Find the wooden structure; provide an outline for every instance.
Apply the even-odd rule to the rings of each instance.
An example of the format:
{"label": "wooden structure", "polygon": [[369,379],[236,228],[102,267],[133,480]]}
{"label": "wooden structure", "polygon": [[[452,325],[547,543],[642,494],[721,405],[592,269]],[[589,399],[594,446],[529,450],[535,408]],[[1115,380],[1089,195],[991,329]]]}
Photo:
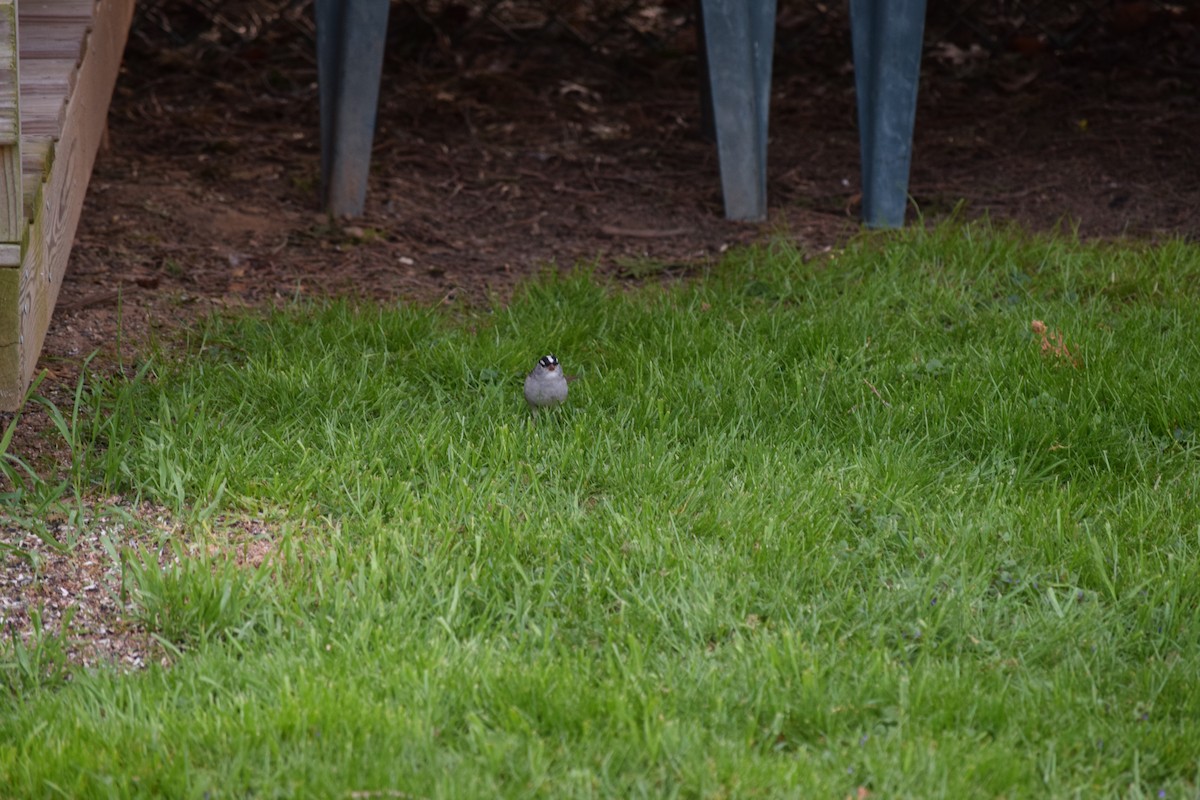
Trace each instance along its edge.
{"label": "wooden structure", "polygon": [[96,153],[106,125],[106,117],[132,15],[134,0],[0,0],[0,410],[14,410],[21,404],[35,368],[66,267]]}

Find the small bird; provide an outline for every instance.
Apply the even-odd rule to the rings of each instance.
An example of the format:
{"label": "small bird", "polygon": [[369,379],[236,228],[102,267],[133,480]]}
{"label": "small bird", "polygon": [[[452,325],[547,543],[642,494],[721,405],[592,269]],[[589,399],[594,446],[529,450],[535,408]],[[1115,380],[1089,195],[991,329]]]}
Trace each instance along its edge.
{"label": "small bird", "polygon": [[537,409],[559,405],[567,399],[568,391],[568,379],[560,368],[557,358],[552,353],[541,358],[525,379],[524,388],[524,396],[536,416]]}

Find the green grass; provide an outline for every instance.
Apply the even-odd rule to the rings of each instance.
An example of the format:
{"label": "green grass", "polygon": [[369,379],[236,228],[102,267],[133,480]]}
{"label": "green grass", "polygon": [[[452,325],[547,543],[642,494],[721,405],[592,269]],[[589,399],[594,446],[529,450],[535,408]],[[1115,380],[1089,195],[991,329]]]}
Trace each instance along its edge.
{"label": "green grass", "polygon": [[[76,470],[86,492],[121,492],[172,505],[202,541],[215,511],[287,509],[273,561],[251,570],[218,553],[162,566],[150,551],[125,552],[126,582],[148,625],[178,653],[172,666],[126,676],[99,669],[51,686],[12,682],[0,716],[0,796],[345,796],[388,789],[413,797],[836,797],[867,787],[876,797],[1196,797],[1200,756],[1200,248],[1176,242],[1146,248],[1030,238],[977,225],[862,239],[828,260],[808,262],[786,247],[740,252],[687,287],[627,289],[582,276],[540,278],[507,306],[484,311],[304,304],[272,315],[216,320],[132,380],[85,393],[78,437],[92,446]],[[581,375],[567,406],[530,424],[517,377],[548,349]],[[1045,355],[1029,327],[1035,317],[1064,334],[1079,366]]]}

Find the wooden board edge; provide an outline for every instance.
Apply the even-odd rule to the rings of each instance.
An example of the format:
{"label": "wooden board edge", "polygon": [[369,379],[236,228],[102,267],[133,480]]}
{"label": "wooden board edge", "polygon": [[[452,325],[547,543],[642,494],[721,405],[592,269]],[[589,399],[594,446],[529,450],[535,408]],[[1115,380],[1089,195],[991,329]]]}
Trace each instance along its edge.
{"label": "wooden board edge", "polygon": [[19,336],[20,322],[19,300],[20,294],[20,269],[12,268],[0,269],[0,380],[0,410],[13,411],[18,409],[23,399],[25,384],[17,379],[21,373]]}
{"label": "wooden board edge", "polygon": [[14,0],[0,0],[0,126],[3,130],[0,140],[0,241],[8,243],[19,241],[25,221],[22,189],[20,100],[17,9]]}
{"label": "wooden board edge", "polygon": [[[65,272],[83,204],[84,196],[106,121],[107,115],[133,13],[134,0],[101,0],[96,7],[93,29],[88,33],[74,90],[68,102],[61,139],[54,147],[50,170],[38,196],[24,254],[18,295],[14,297],[0,286],[0,303],[17,307],[18,323],[17,331],[0,330],[0,410],[15,410],[20,404],[33,376]],[[5,352],[15,338],[17,369],[10,372]],[[0,324],[11,318],[0,313]]]}

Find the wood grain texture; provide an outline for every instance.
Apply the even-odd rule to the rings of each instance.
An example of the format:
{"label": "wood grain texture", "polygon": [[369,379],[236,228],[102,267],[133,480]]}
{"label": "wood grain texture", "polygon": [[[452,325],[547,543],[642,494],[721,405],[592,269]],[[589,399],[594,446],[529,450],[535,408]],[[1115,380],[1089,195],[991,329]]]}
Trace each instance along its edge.
{"label": "wood grain texture", "polygon": [[48,178],[49,171],[52,164],[53,140],[31,140],[27,137],[22,143],[21,153],[22,163],[22,192],[26,220],[33,217],[38,192],[43,184]]}
{"label": "wood grain texture", "polygon": [[20,136],[21,134],[18,71],[18,35],[17,8],[14,0],[0,0],[0,245],[20,242],[24,224]]}
{"label": "wood grain texture", "polygon": [[22,33],[19,39],[19,52],[22,63],[29,59],[66,59],[77,63],[86,43],[86,33],[92,26],[90,17],[33,15],[27,3],[20,2],[18,18]]}
{"label": "wood grain texture", "polygon": [[70,18],[87,20],[89,27],[94,14],[95,0],[20,0],[20,14],[22,19],[27,20],[57,19]]}
{"label": "wood grain texture", "polygon": [[[0,376],[16,376],[20,374],[20,350],[16,339],[20,324],[19,309],[16,303],[0,302]],[[20,269],[0,269],[0,299],[15,298],[19,296]],[[14,410],[22,398],[24,387],[10,380],[0,386],[0,399],[4,410]]]}
{"label": "wood grain texture", "polygon": [[67,96],[65,82],[61,91],[46,94],[32,92],[23,85],[21,94],[22,116],[21,124],[22,136],[25,141],[32,139],[53,140],[58,138],[62,130]]}
{"label": "wood grain texture", "polygon": [[0,144],[14,144],[19,136],[17,55],[18,45],[17,11],[13,0],[0,0]]}
{"label": "wood grain texture", "polygon": [[[32,215],[21,270],[0,270],[0,409],[15,409],[21,402],[34,371],[66,267],[96,153],[104,128],[108,109],[132,15],[134,0],[101,0],[94,7],[93,28],[72,46],[63,33],[68,22],[79,29],[81,3],[71,2],[71,15],[56,3],[21,3],[22,32],[37,31],[39,19],[47,21],[49,37],[21,48],[21,58],[69,59],[82,53],[73,87],[62,116],[61,137],[46,152],[45,160],[50,166],[32,194]],[[19,273],[15,287],[12,273]]]}
{"label": "wood grain texture", "polygon": [[10,145],[0,145],[0,244],[13,244],[21,241],[25,221],[22,176],[21,151],[19,143]]}
{"label": "wood grain texture", "polygon": [[17,116],[18,96],[17,64],[18,42],[17,9],[14,0],[0,0],[0,144],[13,144],[19,135],[19,120]]}

